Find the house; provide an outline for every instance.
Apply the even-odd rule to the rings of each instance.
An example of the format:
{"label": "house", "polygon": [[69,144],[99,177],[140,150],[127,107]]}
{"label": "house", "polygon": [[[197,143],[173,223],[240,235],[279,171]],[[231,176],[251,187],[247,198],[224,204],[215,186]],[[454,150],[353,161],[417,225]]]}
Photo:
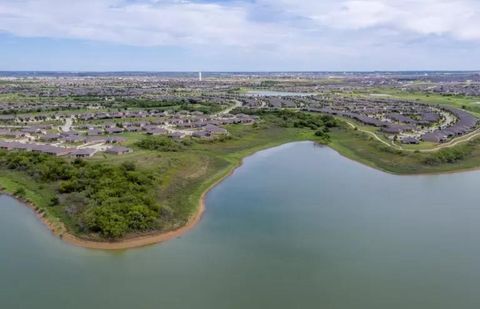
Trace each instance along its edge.
{"label": "house", "polygon": [[106,150],[105,152],[111,154],[120,155],[125,154],[133,151],[127,147],[115,146]]}
{"label": "house", "polygon": [[38,127],[26,127],[21,129],[21,132],[25,133],[34,134],[42,133],[45,134],[46,132],[40,128]]}
{"label": "house", "polygon": [[205,126],[204,130],[208,132],[213,135],[227,135],[228,133],[229,132],[225,129],[211,124],[207,124],[209,125]]}
{"label": "house", "polygon": [[12,142],[8,142],[0,141],[0,149],[5,150],[9,150],[13,149],[14,146]]}
{"label": "house", "polygon": [[106,143],[107,137],[101,136],[89,136],[91,137],[87,137],[86,142],[89,143]]}
{"label": "house", "polygon": [[65,137],[64,136],[63,140],[68,143],[84,143],[86,142],[86,138],[81,136],[74,135],[70,135]]}
{"label": "house", "polygon": [[184,134],[180,132],[171,132],[173,133],[170,133],[167,135],[171,138],[176,139],[180,139],[184,137]]}
{"label": "house", "polygon": [[122,143],[126,141],[126,138],[115,136],[117,137],[107,137],[105,141],[107,143],[111,144]]}
{"label": "house", "polygon": [[149,122],[153,125],[163,125],[165,124],[165,120],[163,119],[154,119]]}
{"label": "house", "polygon": [[16,117],[15,115],[0,115],[0,121],[11,122],[15,121]]}
{"label": "house", "polygon": [[192,136],[198,138],[210,138],[211,136],[211,135],[208,131],[204,130],[200,130],[202,131],[196,131],[192,133]]}
{"label": "house", "polygon": [[49,142],[58,140],[60,137],[60,135],[58,134],[47,134],[42,136],[41,136],[38,138],[42,141]]}
{"label": "house", "polygon": [[115,134],[122,133],[124,130],[122,128],[114,127],[109,127],[108,129],[107,127],[105,131],[109,134]]}
{"label": "house", "polygon": [[43,153],[55,156],[64,156],[69,154],[73,151],[72,150],[68,148],[59,147],[48,145],[27,144],[29,149],[33,152],[36,152]]}
{"label": "house", "polygon": [[137,132],[141,129],[139,127],[131,126],[127,127],[124,129],[128,132]]}
{"label": "house", "polygon": [[168,131],[166,129],[160,128],[149,128],[146,130],[146,134],[148,135],[152,135],[156,136],[160,135],[164,135],[168,134]]}
{"label": "house", "polygon": [[87,133],[88,136],[97,136],[103,134],[103,131],[102,130],[90,128]]}
{"label": "house", "polygon": [[3,136],[13,138],[19,138],[25,135],[23,133],[19,131],[11,131],[7,129],[0,129],[0,136]]}
{"label": "house", "polygon": [[446,135],[439,131],[434,131],[436,132],[431,132],[423,134],[421,137],[422,140],[426,142],[429,142],[438,143],[447,141],[448,137]]}
{"label": "house", "polygon": [[172,118],[174,119],[170,119],[168,122],[169,124],[174,125],[182,124],[184,122],[183,119],[179,118]]}
{"label": "house", "polygon": [[406,144],[419,144],[419,140],[417,138],[411,137],[405,137],[401,139],[401,143]]}
{"label": "house", "polygon": [[77,158],[79,158],[92,157],[97,151],[96,149],[90,148],[81,148],[83,149],[78,149],[73,151],[71,154],[73,156]]}

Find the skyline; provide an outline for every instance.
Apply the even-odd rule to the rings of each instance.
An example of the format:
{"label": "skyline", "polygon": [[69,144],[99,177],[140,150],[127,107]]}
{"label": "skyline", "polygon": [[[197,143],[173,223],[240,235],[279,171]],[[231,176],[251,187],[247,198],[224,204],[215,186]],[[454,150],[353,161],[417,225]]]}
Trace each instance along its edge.
{"label": "skyline", "polygon": [[97,70],[98,71],[86,70],[0,70],[0,74],[19,74],[24,73],[28,74],[32,73],[39,74],[43,73],[54,74],[56,73],[61,74],[85,74],[89,73],[98,74],[136,74],[134,73],[143,74],[160,74],[164,73],[179,74],[192,74],[198,78],[198,73],[207,74],[284,74],[326,74],[330,73],[339,74],[367,74],[388,73],[392,74],[399,73],[397,74],[420,73],[443,73],[447,74],[462,73],[480,73],[480,70],[437,70],[433,69],[431,70],[349,70],[309,71],[284,70],[286,71],[278,70],[261,70],[255,71],[251,70],[235,71],[205,71],[183,70],[170,71],[144,70],[107,70],[103,71]]}
{"label": "skyline", "polygon": [[474,61],[480,54],[480,4],[470,0],[452,1],[437,0],[403,1],[392,0],[322,1],[265,0],[245,1],[210,1],[138,0],[132,1],[110,0],[89,0],[77,3],[55,0],[40,0],[10,1],[0,0],[0,46],[2,53],[0,60],[0,71],[123,71],[176,72],[195,71],[210,72],[321,71],[447,71],[478,70],[480,65]]}

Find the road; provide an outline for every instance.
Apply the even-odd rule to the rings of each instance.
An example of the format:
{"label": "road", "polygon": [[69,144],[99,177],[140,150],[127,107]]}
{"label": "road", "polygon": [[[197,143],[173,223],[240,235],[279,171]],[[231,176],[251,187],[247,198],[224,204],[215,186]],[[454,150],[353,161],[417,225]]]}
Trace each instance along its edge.
{"label": "road", "polygon": [[238,100],[234,100],[235,104],[222,111],[214,115],[217,116],[224,115],[229,113],[233,110],[238,107],[242,107],[242,102]]}
{"label": "road", "polygon": [[453,147],[462,143],[467,142],[479,136],[480,136],[480,129],[478,129],[474,131],[461,137],[459,137],[448,142],[440,145],[436,147],[430,149],[420,150],[422,152],[432,152],[447,148]]}
{"label": "road", "polygon": [[403,148],[394,144],[390,144],[385,141],[379,137],[376,133],[369,131],[361,129],[360,129],[357,127],[352,123],[348,121],[346,121],[353,129],[357,128],[358,131],[366,133],[374,138],[383,144],[389,147],[395,148],[401,150],[403,150]]}
{"label": "road", "polygon": [[61,128],[62,131],[64,132],[68,132],[70,131],[73,124],[73,120],[72,117],[69,117],[65,119],[65,123]]}

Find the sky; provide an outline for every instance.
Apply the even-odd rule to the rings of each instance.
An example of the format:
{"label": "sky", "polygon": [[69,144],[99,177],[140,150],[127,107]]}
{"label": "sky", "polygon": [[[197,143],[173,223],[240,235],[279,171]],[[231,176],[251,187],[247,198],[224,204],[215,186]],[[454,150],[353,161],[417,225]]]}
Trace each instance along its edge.
{"label": "sky", "polygon": [[386,70],[480,70],[480,1],[474,0],[198,0],[0,0],[0,70],[93,71],[363,71]]}

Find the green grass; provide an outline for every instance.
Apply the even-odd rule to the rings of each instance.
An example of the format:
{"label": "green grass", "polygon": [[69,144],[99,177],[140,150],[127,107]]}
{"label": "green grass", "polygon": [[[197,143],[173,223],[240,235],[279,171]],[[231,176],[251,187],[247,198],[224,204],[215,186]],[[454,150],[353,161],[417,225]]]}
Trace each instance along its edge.
{"label": "green grass", "polygon": [[[40,213],[60,232],[63,228],[62,220],[63,222],[65,220],[64,216],[60,210],[50,206],[50,201],[55,195],[52,187],[36,182],[31,178],[19,172],[9,171],[2,170],[2,174],[0,176],[0,187],[2,191],[11,195],[15,195],[19,198],[28,203],[34,205],[36,211]],[[22,189],[25,193],[20,196],[16,194]]]}

